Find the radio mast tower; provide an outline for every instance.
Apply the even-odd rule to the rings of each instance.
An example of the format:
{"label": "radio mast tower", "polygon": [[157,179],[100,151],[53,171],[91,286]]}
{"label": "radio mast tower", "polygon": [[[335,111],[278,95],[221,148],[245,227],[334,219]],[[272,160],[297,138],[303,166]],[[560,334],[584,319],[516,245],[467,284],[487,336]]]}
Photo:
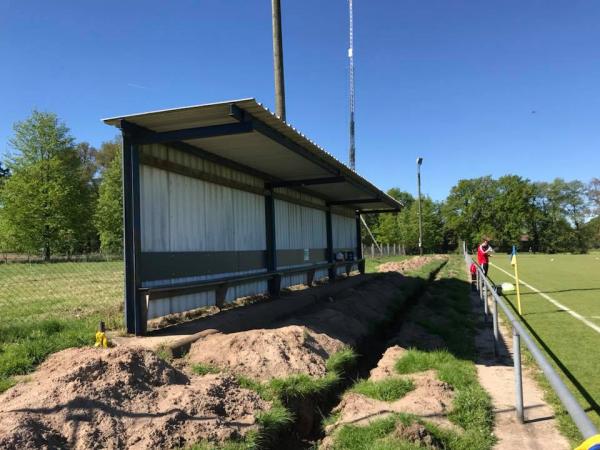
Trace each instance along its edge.
{"label": "radio mast tower", "polygon": [[355,107],[355,98],[354,75],[354,65],[353,42],[353,0],[349,0],[349,47],[348,51],[349,65],[349,97],[350,117],[349,132],[350,130],[349,161],[350,167],[355,171],[355,123],[354,119]]}

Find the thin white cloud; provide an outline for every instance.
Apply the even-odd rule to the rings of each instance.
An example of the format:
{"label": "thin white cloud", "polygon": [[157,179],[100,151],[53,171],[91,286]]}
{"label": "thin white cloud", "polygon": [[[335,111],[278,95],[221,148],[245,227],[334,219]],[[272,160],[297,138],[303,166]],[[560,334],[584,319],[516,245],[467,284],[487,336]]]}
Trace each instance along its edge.
{"label": "thin white cloud", "polygon": [[141,85],[133,83],[127,83],[127,86],[132,87],[138,89],[149,89],[148,87]]}

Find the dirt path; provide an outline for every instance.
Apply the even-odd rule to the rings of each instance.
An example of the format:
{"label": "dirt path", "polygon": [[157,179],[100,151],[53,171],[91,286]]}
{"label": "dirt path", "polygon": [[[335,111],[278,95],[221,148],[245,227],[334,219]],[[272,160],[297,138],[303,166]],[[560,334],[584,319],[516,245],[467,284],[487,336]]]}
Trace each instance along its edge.
{"label": "dirt path", "polygon": [[[567,439],[559,433],[553,410],[544,400],[542,391],[534,380],[532,374],[529,370],[523,370],[523,390],[525,423],[521,423],[516,417],[515,406],[515,389],[512,356],[512,336],[510,328],[506,327],[499,318],[500,322],[501,340],[498,350],[498,357],[494,356],[494,347],[493,332],[489,323],[481,326],[476,337],[476,342],[479,358],[476,364],[479,378],[481,384],[491,396],[494,410],[494,433],[499,440],[493,449],[500,450],[536,450],[548,445],[557,450],[570,448]],[[483,304],[476,294],[472,294],[473,307],[483,325]]]}

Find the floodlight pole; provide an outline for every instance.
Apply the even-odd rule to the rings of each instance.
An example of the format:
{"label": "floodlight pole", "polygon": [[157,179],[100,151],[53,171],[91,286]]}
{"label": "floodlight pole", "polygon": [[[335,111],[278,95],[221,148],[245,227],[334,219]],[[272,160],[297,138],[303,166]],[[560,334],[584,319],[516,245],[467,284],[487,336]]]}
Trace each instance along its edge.
{"label": "floodlight pole", "polygon": [[273,47],[274,72],[275,90],[275,96],[276,114],[281,120],[286,121],[285,98],[284,76],[283,61],[282,31],[281,24],[281,13],[280,0],[272,0],[272,25]]}
{"label": "floodlight pole", "polygon": [[417,173],[418,195],[418,211],[419,233],[419,239],[418,244],[419,250],[419,254],[423,256],[422,235],[422,219],[421,196],[421,183],[420,168],[423,161],[423,157],[418,157],[416,163],[417,161]]}

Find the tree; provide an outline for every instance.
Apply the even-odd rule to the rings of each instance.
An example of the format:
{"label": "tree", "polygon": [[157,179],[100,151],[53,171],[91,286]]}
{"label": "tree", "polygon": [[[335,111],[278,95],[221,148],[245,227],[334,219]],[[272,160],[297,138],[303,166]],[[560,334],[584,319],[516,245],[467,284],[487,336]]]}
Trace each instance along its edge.
{"label": "tree", "polygon": [[9,143],[18,153],[7,162],[12,174],[6,181],[0,193],[0,201],[2,205],[2,222],[7,242],[16,250],[35,253],[42,251],[45,261],[49,260],[54,251],[70,253],[81,248],[82,238],[90,227],[89,212],[91,205],[83,168],[74,145],[74,140],[65,124],[59,120],[55,114],[35,111],[29,118],[14,125],[14,136]]}
{"label": "tree", "polygon": [[100,149],[96,151],[95,156],[95,161],[97,170],[101,173],[108,169],[115,158],[120,157],[121,151],[121,139],[117,136],[112,140],[103,142],[100,147]]}
{"label": "tree", "polygon": [[557,178],[552,183],[558,199],[559,205],[564,216],[574,228],[574,234],[577,241],[577,249],[581,252],[587,252],[587,244],[582,227],[590,212],[589,204],[587,198],[586,186],[581,181],[577,180],[566,182],[562,178]]}
{"label": "tree", "polygon": [[100,185],[98,202],[94,222],[99,232],[102,251],[111,254],[117,254],[122,252],[123,248],[122,178],[121,157],[121,151],[119,148],[117,153],[104,173],[102,181]]}
{"label": "tree", "polygon": [[[378,224],[375,233],[380,242],[386,244],[400,244],[409,254],[418,252],[419,225],[418,202],[407,192],[400,191],[397,187],[388,191],[389,195],[402,202],[406,206],[397,214],[388,213],[380,214]],[[441,214],[441,205],[432,201],[429,197],[423,196],[422,201],[423,251],[430,252],[441,251],[444,246],[444,226]]]}
{"label": "tree", "polygon": [[512,245],[519,244],[523,235],[527,235],[531,225],[534,199],[534,189],[530,181],[515,175],[506,175],[498,179],[495,183],[495,196],[490,205],[492,211],[494,228],[494,237],[498,248],[505,249],[510,249]]}
{"label": "tree", "polygon": [[495,225],[494,212],[491,205],[498,194],[496,182],[489,176],[479,178],[459,180],[458,184],[452,188],[442,209],[442,213],[445,225],[454,242],[463,240],[472,245],[476,244],[483,235],[495,236]]}
{"label": "tree", "polygon": [[590,203],[592,209],[592,213],[596,215],[596,216],[600,216],[600,178],[593,178],[588,185],[587,189],[587,193]]}
{"label": "tree", "polygon": [[379,215],[376,225],[373,229],[377,238],[381,243],[388,244],[397,244],[404,245],[406,242],[401,223],[403,217],[409,209],[414,200],[410,193],[402,191],[397,188],[393,188],[387,191],[390,196],[404,204],[403,209],[398,213],[384,213]]}
{"label": "tree", "polygon": [[99,151],[87,142],[81,142],[76,145],[76,151],[82,165],[83,172],[83,176],[86,181],[91,181],[95,177],[98,170],[96,159],[98,152]]}
{"label": "tree", "polygon": [[10,174],[10,172],[8,168],[3,168],[2,166],[2,162],[0,162],[0,188],[1,188],[6,178],[8,178]]}

